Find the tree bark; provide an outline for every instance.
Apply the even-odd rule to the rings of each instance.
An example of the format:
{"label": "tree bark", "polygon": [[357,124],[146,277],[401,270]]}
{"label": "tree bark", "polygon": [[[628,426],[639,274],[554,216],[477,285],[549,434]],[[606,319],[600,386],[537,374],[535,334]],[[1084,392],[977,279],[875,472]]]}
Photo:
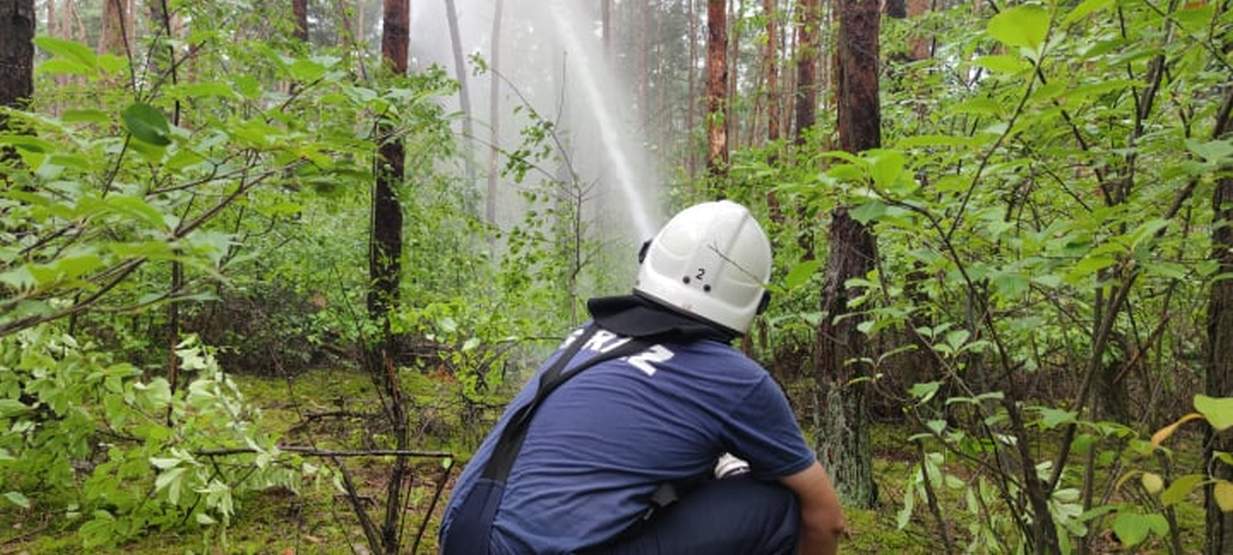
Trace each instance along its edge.
{"label": "tree bark", "polygon": [[727,97],[729,99],[724,118],[729,147],[739,149],[740,140],[740,126],[733,110],[733,103],[738,97],[738,89],[737,85],[741,66],[739,45],[742,37],[740,21],[744,12],[744,0],[730,0],[730,20],[731,34],[729,42],[730,47]]}
{"label": "tree bark", "polygon": [[124,24],[128,20],[127,11],[127,2],[123,0],[103,0],[103,11],[98,49],[98,53],[107,53],[119,55],[125,54],[129,31]]}
{"label": "tree bark", "polygon": [[706,118],[708,139],[707,172],[711,177],[726,176],[728,168],[728,151],[725,120],[727,109],[727,37],[726,8],[724,0],[708,0],[707,84],[707,114]]}
{"label": "tree bark", "polygon": [[[832,474],[840,494],[847,502],[860,507],[872,507],[877,498],[872,475],[865,382],[851,383],[854,379],[864,376],[867,368],[858,358],[868,356],[867,339],[858,329],[862,316],[848,316],[848,302],[858,292],[845,286],[848,280],[866,275],[873,267],[877,255],[876,240],[870,228],[851,218],[844,206],[833,210],[829,230],[830,238],[822,305],[823,318],[818,330],[816,368],[820,407],[819,458]],[[856,153],[880,146],[880,112],[878,96],[879,0],[840,0],[838,120],[840,149]]]}
{"label": "tree bark", "polygon": [[640,115],[639,128],[644,135],[648,132],[651,119],[651,111],[649,99],[649,63],[651,13],[652,9],[651,0],[640,0],[639,10],[640,20],[636,26],[637,30],[638,43],[636,76],[637,80],[636,99],[638,110]]}
{"label": "tree bark", "polygon": [[806,134],[816,121],[817,95],[816,79],[819,48],[820,5],[819,0],[802,0],[798,3],[797,26],[797,73],[795,110],[796,127],[793,141],[799,145],[804,143]]}
{"label": "tree bark", "polygon": [[[917,61],[924,60],[930,58],[932,54],[932,38],[922,35],[916,35],[910,41],[910,55],[912,60]],[[906,13],[907,17],[915,19],[923,15],[929,11],[932,0],[907,0]]]}
{"label": "tree bark", "polygon": [[[36,16],[33,0],[0,0],[0,105],[22,109],[26,107],[33,92],[33,67],[34,47],[32,41],[35,34]],[[7,129],[6,121],[0,117],[0,129]]]}
{"label": "tree bark", "polygon": [[462,50],[462,40],[459,28],[455,0],[445,0],[447,18],[451,37],[452,48],[456,77],[459,83],[459,98],[463,116],[462,122],[465,148],[464,160],[468,181],[474,187],[477,183],[477,172],[475,165],[474,132],[473,127],[473,113],[470,99],[466,66]]}
{"label": "tree bark", "polygon": [[[394,343],[390,328],[389,311],[398,304],[400,284],[403,218],[402,209],[396,190],[404,182],[404,147],[400,139],[387,136],[392,130],[383,124],[380,135],[384,138],[379,150],[377,173],[372,200],[372,226],[369,257],[371,288],[368,299],[369,316],[381,324],[384,336],[376,355],[369,357],[369,369],[378,383],[382,384],[389,399],[387,413],[393,427],[397,449],[406,449],[408,440],[404,408],[393,355]],[[405,75],[408,67],[409,35],[409,0],[383,0],[382,56],[385,62],[396,75]],[[386,553],[393,554],[399,551],[401,503],[406,461],[401,456],[394,461],[387,488],[385,517],[381,532],[382,547]]]}
{"label": "tree bark", "polygon": [[53,37],[59,37],[58,28],[58,19],[56,7],[56,0],[47,0],[46,7],[46,14],[47,18],[46,27],[47,34]]}
{"label": "tree bark", "polygon": [[[778,83],[778,48],[779,37],[777,0],[763,0],[763,9],[766,20],[767,41],[764,54],[765,90],[767,105],[767,139],[773,150],[778,148],[774,143],[780,139],[780,103]],[[779,223],[783,223],[783,214],[778,198],[774,191],[768,191],[767,196],[768,207],[772,221]],[[773,154],[769,162],[774,163],[777,157]]]}
{"label": "tree bark", "polygon": [[[1205,387],[1206,395],[1217,397],[1233,397],[1233,279],[1223,279],[1212,283],[1207,317],[1208,347],[1208,365]],[[1233,178],[1223,177],[1217,181],[1213,194],[1212,257],[1220,266],[1214,275],[1226,275],[1233,271]],[[1206,526],[1205,554],[1215,555],[1233,552],[1233,513],[1222,512],[1215,502],[1213,486],[1209,484],[1205,488]],[[1216,451],[1233,452],[1233,435],[1227,431],[1219,434],[1208,428],[1204,444],[1204,459],[1214,478],[1233,481],[1233,467],[1214,460]],[[1227,136],[1228,121],[1233,102],[1233,94],[1227,94],[1218,116],[1215,137]]]}
{"label": "tree bark", "polygon": [[612,56],[612,45],[611,12],[612,0],[601,0],[601,23],[603,46],[605,55],[610,61]]}
{"label": "tree bark", "polygon": [[767,43],[765,49],[765,83],[767,102],[767,138],[769,142],[777,141],[780,137],[780,103],[778,85],[778,67],[777,48],[779,39],[778,22],[777,0],[763,0],[763,7],[767,22]]}
{"label": "tree bark", "polygon": [[490,118],[490,131],[486,205],[485,217],[488,224],[496,226],[496,214],[499,172],[498,168],[500,116],[499,87],[501,23],[503,8],[503,0],[496,0],[494,8],[493,25],[491,37],[490,84],[489,112]]}
{"label": "tree bark", "polygon": [[307,43],[309,39],[308,12],[307,0],[292,0],[292,4],[294,19],[296,24],[296,28],[294,36],[299,40]]}
{"label": "tree bark", "polygon": [[697,162],[697,150],[694,138],[696,120],[695,113],[699,103],[696,94],[697,36],[697,18],[694,0],[687,0],[688,4],[689,62],[687,80],[686,135],[686,139],[688,174],[691,180],[696,176]]}

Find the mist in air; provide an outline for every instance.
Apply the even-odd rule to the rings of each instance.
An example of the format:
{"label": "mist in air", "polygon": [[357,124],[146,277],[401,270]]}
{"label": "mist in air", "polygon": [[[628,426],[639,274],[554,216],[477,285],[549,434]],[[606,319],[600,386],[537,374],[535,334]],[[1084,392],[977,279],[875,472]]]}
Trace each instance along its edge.
{"label": "mist in air", "polygon": [[[495,224],[504,230],[519,223],[529,206],[520,191],[549,186],[571,190],[565,194],[583,198],[582,212],[599,240],[634,244],[651,237],[663,220],[662,185],[664,178],[648,152],[645,129],[640,129],[629,79],[614,70],[613,52],[605,52],[599,3],[564,0],[502,0],[498,67],[495,72],[480,70],[472,59],[475,55],[492,65],[495,0],[455,0],[461,49],[466,67],[475,138],[469,142],[464,136],[461,118],[455,123],[461,149],[470,153],[476,167],[478,196],[487,199],[492,122],[492,78],[497,80],[498,171],[506,165],[505,153],[523,145],[521,130],[534,123],[530,111],[555,124],[556,140],[549,140],[553,153],[520,183],[507,176],[497,177]],[[419,0],[411,2],[411,53],[414,70],[439,65],[452,77],[457,76],[447,15],[447,0]],[[458,95],[443,100],[451,111],[462,111]]]}

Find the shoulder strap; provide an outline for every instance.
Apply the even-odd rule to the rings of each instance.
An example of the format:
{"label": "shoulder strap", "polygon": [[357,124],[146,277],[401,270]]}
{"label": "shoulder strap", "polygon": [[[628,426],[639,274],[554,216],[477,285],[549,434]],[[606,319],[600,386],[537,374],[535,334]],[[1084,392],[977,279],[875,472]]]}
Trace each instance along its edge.
{"label": "shoulder strap", "polygon": [[501,482],[505,481],[520,450],[533,416],[545,398],[561,385],[584,370],[603,362],[635,353],[645,349],[650,341],[646,338],[633,338],[607,352],[598,353],[574,368],[565,368],[583,346],[597,332],[597,326],[591,324],[584,333],[575,340],[541,376],[535,396],[531,401],[512,415],[502,432],[483,471],[482,477]]}

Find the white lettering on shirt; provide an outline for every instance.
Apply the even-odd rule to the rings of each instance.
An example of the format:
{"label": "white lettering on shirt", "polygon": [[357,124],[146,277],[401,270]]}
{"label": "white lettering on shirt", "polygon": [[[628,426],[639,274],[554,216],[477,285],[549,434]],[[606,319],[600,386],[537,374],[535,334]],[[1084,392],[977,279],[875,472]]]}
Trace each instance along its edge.
{"label": "white lettering on shirt", "polygon": [[627,358],[628,363],[642,371],[649,376],[653,376],[657,370],[652,363],[660,363],[665,362],[673,357],[674,353],[661,345],[656,344],[645,351]]}
{"label": "white lettering on shirt", "polygon": [[597,330],[593,336],[592,336],[583,347],[585,350],[603,352],[604,343],[612,339],[616,338],[616,335],[610,332],[603,330]]}

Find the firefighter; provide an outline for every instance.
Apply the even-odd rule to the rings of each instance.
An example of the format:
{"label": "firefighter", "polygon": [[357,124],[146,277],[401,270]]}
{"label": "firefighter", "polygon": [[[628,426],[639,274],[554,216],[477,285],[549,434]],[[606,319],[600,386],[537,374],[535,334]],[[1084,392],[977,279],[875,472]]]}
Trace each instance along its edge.
{"label": "firefighter", "polygon": [[460,477],[442,523],[440,541],[444,555],[555,553],[834,553],[844,525],[842,510],[828,476],[805,441],[784,394],[766,370],[730,345],[766,306],[772,261],[768,237],[746,208],[732,201],[696,204],[673,217],[639,253],[640,266],[632,295],[588,300],[591,322],[572,333],[509,405]]}

